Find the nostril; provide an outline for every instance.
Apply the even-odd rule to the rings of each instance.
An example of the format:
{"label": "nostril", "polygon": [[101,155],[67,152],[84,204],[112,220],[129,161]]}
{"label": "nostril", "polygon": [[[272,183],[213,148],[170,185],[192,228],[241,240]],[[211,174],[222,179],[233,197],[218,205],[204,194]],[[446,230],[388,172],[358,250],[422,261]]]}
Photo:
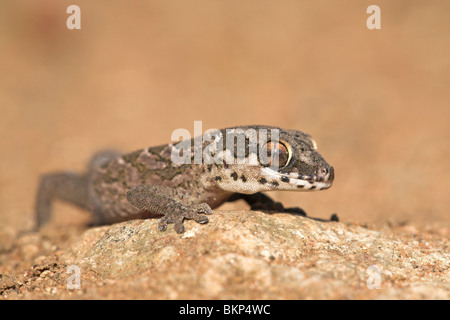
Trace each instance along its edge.
{"label": "nostril", "polygon": [[329,171],[328,168],[324,167],[320,167],[318,170],[318,176],[322,178],[325,178]]}
{"label": "nostril", "polygon": [[333,167],[320,167],[317,174],[318,178],[329,181],[333,181],[334,177],[334,171]]}

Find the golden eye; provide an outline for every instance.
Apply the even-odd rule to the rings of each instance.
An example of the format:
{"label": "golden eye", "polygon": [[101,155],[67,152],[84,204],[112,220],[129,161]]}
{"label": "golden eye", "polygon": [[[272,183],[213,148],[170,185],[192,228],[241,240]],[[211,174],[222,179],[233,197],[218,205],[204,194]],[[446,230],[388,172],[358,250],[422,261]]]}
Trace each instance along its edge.
{"label": "golden eye", "polygon": [[269,142],[261,149],[262,153],[259,158],[266,161],[262,161],[263,164],[268,166],[283,167],[287,165],[290,159],[290,152],[288,148],[284,143],[278,142]]}

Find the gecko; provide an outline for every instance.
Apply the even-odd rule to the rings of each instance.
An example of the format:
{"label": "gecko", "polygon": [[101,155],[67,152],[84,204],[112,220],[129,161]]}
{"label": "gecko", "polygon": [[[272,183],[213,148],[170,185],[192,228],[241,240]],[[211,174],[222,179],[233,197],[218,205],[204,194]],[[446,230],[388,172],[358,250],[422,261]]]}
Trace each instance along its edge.
{"label": "gecko", "polygon": [[63,172],[53,172],[41,176],[35,203],[36,225],[37,229],[49,222],[52,212],[52,202],[57,199],[73,204],[92,213],[92,225],[108,224],[126,220],[155,216],[159,216],[158,229],[163,232],[169,224],[173,224],[175,232],[182,233],[186,230],[182,221],[189,219],[205,225],[209,220],[207,216],[212,214],[212,210],[224,203],[242,199],[250,206],[250,210],[272,211],[306,215],[300,207],[286,208],[263,192],[270,191],[311,191],[328,189],[332,185],[334,178],[334,170],[317,151],[317,144],[310,135],[297,130],[257,125],[259,126],[241,126],[212,131],[209,135],[200,136],[174,143],[141,149],[124,155],[114,151],[103,151],[94,155],[85,173]]}

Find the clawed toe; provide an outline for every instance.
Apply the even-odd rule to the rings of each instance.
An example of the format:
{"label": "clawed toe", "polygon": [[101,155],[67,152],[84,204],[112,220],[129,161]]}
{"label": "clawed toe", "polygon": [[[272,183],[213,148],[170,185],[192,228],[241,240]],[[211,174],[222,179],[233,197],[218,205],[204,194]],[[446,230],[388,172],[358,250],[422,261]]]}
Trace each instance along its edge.
{"label": "clawed toe", "polygon": [[161,218],[160,218],[158,222],[158,227],[159,231],[165,231],[167,227],[168,222],[166,217],[165,216]]}
{"label": "clawed toe", "polygon": [[179,222],[174,223],[174,227],[175,231],[179,234],[184,233],[185,229],[184,225],[182,221],[177,221]]}
{"label": "clawed toe", "polygon": [[204,203],[201,204],[196,207],[196,211],[197,213],[201,213],[205,214],[210,215],[212,214],[212,210],[210,206],[208,204]]}
{"label": "clawed toe", "polygon": [[188,207],[183,211],[175,211],[169,212],[163,217],[159,219],[158,226],[159,230],[162,231],[166,230],[168,224],[173,222],[174,226],[174,230],[178,233],[184,233],[185,229],[183,222],[184,219],[188,219],[193,220],[201,224],[205,224],[209,222],[208,217],[204,214],[208,215],[212,214],[212,210],[208,204],[204,203],[197,206]]}
{"label": "clawed toe", "polygon": [[203,215],[198,215],[193,218],[197,223],[204,224],[209,222],[209,218],[207,216]]}
{"label": "clawed toe", "polygon": [[163,217],[159,219],[158,226],[159,231],[165,231],[167,228],[168,223],[174,223],[174,228],[175,230],[178,234],[183,233],[184,233],[185,229],[182,219],[175,222],[169,221],[170,220],[165,217]]}

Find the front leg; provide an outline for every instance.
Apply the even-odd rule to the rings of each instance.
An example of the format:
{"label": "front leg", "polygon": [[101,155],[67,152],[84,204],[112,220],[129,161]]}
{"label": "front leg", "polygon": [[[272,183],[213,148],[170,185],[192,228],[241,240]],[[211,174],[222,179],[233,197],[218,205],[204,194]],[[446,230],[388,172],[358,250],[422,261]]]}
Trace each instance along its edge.
{"label": "front leg", "polygon": [[245,201],[249,205],[251,210],[272,211],[282,212],[295,214],[303,216],[306,216],[306,212],[302,209],[298,207],[294,207],[286,208],[279,202],[275,201],[268,196],[263,193],[259,192],[254,194],[243,194],[237,193],[232,195],[228,200],[230,202],[235,201],[241,199]]}
{"label": "front leg", "polygon": [[203,224],[210,220],[202,214],[212,214],[212,210],[208,204],[204,203],[196,205],[192,205],[180,199],[181,197],[177,191],[169,187],[161,186],[138,185],[130,189],[127,193],[127,199],[132,205],[141,210],[150,212],[156,214],[164,215],[159,221],[158,227],[160,231],[164,231],[166,228],[168,223],[173,223],[175,231],[178,233],[183,233],[185,229],[183,223],[183,219],[190,219]]}

